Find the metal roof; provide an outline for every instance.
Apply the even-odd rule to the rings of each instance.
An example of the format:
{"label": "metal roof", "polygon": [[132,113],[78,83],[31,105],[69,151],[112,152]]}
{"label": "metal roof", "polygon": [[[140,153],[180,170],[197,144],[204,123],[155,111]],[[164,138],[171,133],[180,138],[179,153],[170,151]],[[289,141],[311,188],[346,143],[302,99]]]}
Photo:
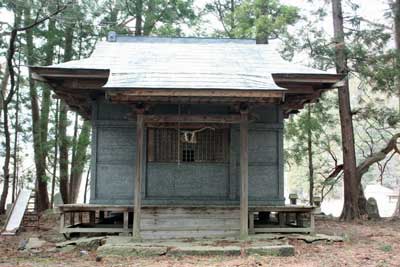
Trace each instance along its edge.
{"label": "metal roof", "polygon": [[226,39],[198,38],[168,38],[146,37],[118,37],[116,42],[110,42],[104,41],[97,43],[94,51],[90,57],[86,59],[72,61],[50,66],[52,68],[83,69],[107,69],[111,72],[105,88],[131,88],[198,89],[230,89],[253,90],[286,90],[275,84],[271,74],[329,74],[326,72],[295,64],[283,60],[275,49],[270,45],[257,45],[254,40]]}

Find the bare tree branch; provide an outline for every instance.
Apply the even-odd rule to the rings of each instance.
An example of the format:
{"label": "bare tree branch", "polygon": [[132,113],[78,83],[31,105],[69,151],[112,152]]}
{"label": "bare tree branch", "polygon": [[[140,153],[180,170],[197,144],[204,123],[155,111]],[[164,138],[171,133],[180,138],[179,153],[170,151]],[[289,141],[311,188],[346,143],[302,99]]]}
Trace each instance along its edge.
{"label": "bare tree branch", "polygon": [[56,10],[50,14],[40,19],[40,11],[38,12],[35,19],[33,23],[27,26],[14,28],[11,32],[10,36],[9,45],[7,52],[7,64],[9,73],[10,85],[10,89],[8,94],[6,98],[1,92],[4,104],[8,104],[11,100],[15,92],[14,87],[15,89],[15,71],[13,65],[13,60],[15,52],[15,43],[19,32],[24,31],[31,29],[55,16],[63,11],[68,7],[69,3],[65,4],[67,5],[62,6],[58,6]]}
{"label": "bare tree branch", "polygon": [[400,137],[400,133],[394,134],[384,148],[377,152],[373,153],[357,166],[357,171],[359,178],[359,179],[369,170],[370,166],[384,159],[390,152],[394,150],[397,154],[399,150],[399,149],[397,145],[397,142]]}

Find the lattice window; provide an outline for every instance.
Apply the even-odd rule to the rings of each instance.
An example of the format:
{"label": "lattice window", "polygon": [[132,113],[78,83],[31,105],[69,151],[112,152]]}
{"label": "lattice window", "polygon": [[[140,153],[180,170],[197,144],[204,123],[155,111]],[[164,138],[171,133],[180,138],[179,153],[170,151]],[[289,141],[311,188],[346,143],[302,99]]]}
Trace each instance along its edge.
{"label": "lattice window", "polygon": [[[148,161],[153,162],[220,162],[227,162],[229,153],[229,129],[216,129],[208,128],[197,131],[194,136],[194,140],[192,134],[194,129],[176,128],[148,128],[147,149]],[[178,134],[180,135],[178,139]]]}

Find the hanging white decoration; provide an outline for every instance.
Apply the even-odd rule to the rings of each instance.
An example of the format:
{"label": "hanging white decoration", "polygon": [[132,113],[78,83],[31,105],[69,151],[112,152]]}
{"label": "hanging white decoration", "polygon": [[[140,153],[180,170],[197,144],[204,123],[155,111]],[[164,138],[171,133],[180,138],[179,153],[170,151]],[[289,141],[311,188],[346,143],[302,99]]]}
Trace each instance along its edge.
{"label": "hanging white decoration", "polygon": [[215,130],[215,128],[211,127],[206,127],[196,130],[180,130],[181,134],[181,142],[185,143],[196,144],[197,142],[196,134],[203,131],[208,129]]}

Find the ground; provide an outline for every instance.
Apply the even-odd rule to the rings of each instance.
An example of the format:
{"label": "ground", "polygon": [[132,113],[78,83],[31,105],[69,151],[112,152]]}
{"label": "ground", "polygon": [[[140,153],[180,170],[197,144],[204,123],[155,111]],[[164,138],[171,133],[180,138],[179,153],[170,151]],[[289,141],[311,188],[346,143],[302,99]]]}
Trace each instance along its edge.
{"label": "ground", "polygon": [[[289,243],[295,246],[295,256],[290,257],[252,256],[220,256],[216,257],[196,256],[175,257],[167,256],[162,256],[146,258],[133,257],[125,258],[101,258],[96,256],[96,251],[83,251],[78,249],[62,252],[54,248],[54,243],[61,239],[51,222],[54,219],[48,219],[43,222],[40,231],[27,230],[16,236],[8,237],[0,236],[0,267],[7,266],[75,266],[81,267],[86,266],[164,266],[256,266],[348,266],[400,266],[400,222],[384,220],[348,223],[340,222],[334,219],[316,220],[317,233],[344,236],[346,241],[332,243],[320,242],[309,244],[302,241],[289,239]],[[23,241],[33,236],[48,240],[46,246],[38,251],[22,251],[18,249]]]}

